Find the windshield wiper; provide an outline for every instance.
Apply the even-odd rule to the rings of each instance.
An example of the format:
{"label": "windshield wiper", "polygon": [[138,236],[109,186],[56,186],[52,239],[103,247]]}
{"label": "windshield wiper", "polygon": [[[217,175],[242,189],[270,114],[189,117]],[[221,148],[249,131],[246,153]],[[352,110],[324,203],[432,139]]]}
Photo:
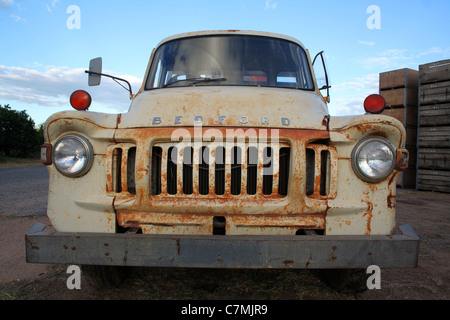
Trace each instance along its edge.
{"label": "windshield wiper", "polygon": [[181,79],[170,82],[162,86],[164,88],[165,88],[179,82],[192,82],[192,84],[200,83],[202,82],[221,81],[226,81],[227,79],[228,78],[220,77],[215,78],[205,77],[197,77],[193,78]]}

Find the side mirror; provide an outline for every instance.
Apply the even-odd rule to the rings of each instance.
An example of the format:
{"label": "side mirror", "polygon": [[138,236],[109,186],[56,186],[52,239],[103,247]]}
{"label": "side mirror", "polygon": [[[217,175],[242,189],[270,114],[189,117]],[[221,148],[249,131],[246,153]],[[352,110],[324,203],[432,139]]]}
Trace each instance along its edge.
{"label": "side mirror", "polygon": [[[131,100],[133,97],[131,84],[126,80],[124,79],[102,73],[102,58],[100,57],[98,58],[92,59],[89,66],[89,70],[84,70],[86,71],[84,72],[89,74],[88,83],[89,86],[96,86],[100,84],[101,77],[103,76],[108,77],[112,79],[128,91],[129,91]],[[125,82],[128,86],[128,90],[125,86],[118,82],[119,81]]]}
{"label": "side mirror", "polygon": [[[314,58],[313,63],[314,71],[316,75],[316,79],[319,90],[327,90],[326,95],[324,98],[328,103],[330,102],[330,98],[329,89],[331,86],[329,85],[329,81],[326,68],[325,59],[323,55],[323,51],[320,51]],[[315,67],[314,66],[317,58],[321,58],[319,59],[323,62],[319,62],[319,66]]]}
{"label": "side mirror", "polygon": [[89,69],[88,85],[91,86],[97,86],[99,85],[101,81],[102,65],[102,59],[103,58],[100,57],[90,60]]}

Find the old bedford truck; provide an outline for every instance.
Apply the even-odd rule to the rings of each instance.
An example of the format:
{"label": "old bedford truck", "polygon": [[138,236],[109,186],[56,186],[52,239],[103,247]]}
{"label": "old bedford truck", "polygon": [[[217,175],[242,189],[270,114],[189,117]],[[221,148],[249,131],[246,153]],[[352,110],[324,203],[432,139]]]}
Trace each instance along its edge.
{"label": "old bedford truck", "polygon": [[370,266],[385,268],[413,267],[417,265],[419,238],[409,225],[396,226],[396,177],[408,166],[408,152],[405,148],[405,128],[396,119],[378,114],[385,108],[384,98],[372,94],[364,100],[365,115],[330,117],[327,105],[330,100],[328,79],[322,52],[312,59],[302,43],[290,37],[270,33],[228,30],[190,33],[169,37],[161,42],[152,53],[141,89],[134,95],[127,80],[102,73],[101,58],[91,60],[88,75],[90,85],[98,85],[102,77],[111,78],[130,90],[131,104],[127,113],[107,114],[87,111],[92,99],[86,91],[76,90],[69,99],[76,110],[53,114],[45,123],[45,142],[41,148],[41,162],[47,166],[50,178],[47,214],[55,231],[46,231],[43,224],[34,225],[25,236],[27,261],[33,263],[59,263],[80,265],[87,274],[107,282],[113,282],[129,267],[259,268],[311,268],[324,270],[340,286],[346,286]]}

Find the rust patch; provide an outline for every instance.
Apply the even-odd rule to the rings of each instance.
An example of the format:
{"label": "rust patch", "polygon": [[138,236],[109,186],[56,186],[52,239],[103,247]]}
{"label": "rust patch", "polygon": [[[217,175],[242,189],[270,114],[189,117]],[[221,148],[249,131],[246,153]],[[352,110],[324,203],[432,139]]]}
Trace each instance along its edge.
{"label": "rust patch", "polygon": [[127,262],[127,258],[128,252],[126,249],[125,254],[123,260],[123,262],[126,266]]}
{"label": "rust patch", "polygon": [[330,116],[328,115],[326,116],[324,116],[322,123],[323,126],[325,126],[327,131],[329,130],[329,124]]}
{"label": "rust patch", "polygon": [[368,235],[371,233],[371,225],[372,215],[373,205],[370,203],[368,203],[369,208],[368,209],[363,215],[363,216],[367,216],[367,219],[366,230],[365,234]]}
{"label": "rust patch", "polygon": [[285,266],[291,268],[294,263],[294,261],[292,260],[284,260],[283,263]]}
{"label": "rust patch", "polygon": [[396,196],[395,196],[391,194],[389,194],[389,196],[387,198],[387,204],[388,208],[392,208],[391,209],[396,207]]}
{"label": "rust patch", "polygon": [[408,150],[404,149],[398,149],[397,152],[397,159],[395,167],[397,170],[402,171],[407,169],[409,165],[409,154]]}
{"label": "rust patch", "polygon": [[334,246],[332,248],[333,250],[331,254],[331,258],[327,260],[333,262],[335,261],[337,257],[336,258],[335,252],[337,248],[338,247]]}
{"label": "rust patch", "polygon": [[397,173],[395,170],[391,176],[390,181],[389,179],[388,185],[390,186],[395,179],[396,175],[397,177]]}

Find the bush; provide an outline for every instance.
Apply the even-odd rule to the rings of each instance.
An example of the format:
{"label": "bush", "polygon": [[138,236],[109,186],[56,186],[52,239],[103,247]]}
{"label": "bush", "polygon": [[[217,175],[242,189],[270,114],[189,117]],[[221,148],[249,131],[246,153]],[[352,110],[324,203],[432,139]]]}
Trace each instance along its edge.
{"label": "bush", "polygon": [[3,156],[17,158],[38,157],[39,153],[39,148],[43,141],[43,130],[42,126],[38,129],[35,128],[35,123],[25,111],[20,111],[12,110],[9,105],[1,106],[0,104],[0,156]]}

